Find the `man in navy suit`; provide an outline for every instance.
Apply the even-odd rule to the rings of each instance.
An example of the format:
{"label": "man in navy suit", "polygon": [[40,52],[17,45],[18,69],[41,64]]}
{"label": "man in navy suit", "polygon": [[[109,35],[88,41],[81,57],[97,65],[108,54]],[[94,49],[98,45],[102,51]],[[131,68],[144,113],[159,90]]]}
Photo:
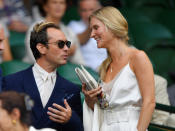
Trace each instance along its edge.
{"label": "man in navy suit", "polygon": [[71,42],[67,40],[63,32],[54,24],[50,22],[42,22],[35,25],[31,33],[30,42],[30,46],[34,56],[36,60],[35,64],[27,69],[5,77],[3,79],[3,90],[14,90],[19,92],[23,92],[29,94],[32,99],[33,99],[35,103],[34,107],[32,111],[32,125],[38,129],[47,127],[56,129],[59,131],[83,131],[82,120],[82,109],[80,97],[80,91],[78,87],[72,83],[65,79],[60,76],[56,71],[58,66],[66,64],[68,57],[68,52],[71,45]]}
{"label": "man in navy suit", "polygon": [[[4,46],[3,42],[5,38],[4,33],[3,27],[0,25],[0,50],[1,52],[4,48]],[[2,75],[1,77],[2,72],[0,67],[0,91],[1,93],[2,80]]]}

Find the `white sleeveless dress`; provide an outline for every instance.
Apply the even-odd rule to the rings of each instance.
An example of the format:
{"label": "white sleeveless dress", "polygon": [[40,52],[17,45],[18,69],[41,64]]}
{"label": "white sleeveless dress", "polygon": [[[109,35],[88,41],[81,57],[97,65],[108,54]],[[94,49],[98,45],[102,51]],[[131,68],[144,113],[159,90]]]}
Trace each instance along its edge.
{"label": "white sleeveless dress", "polygon": [[114,79],[108,83],[104,83],[103,86],[103,91],[106,92],[107,98],[109,102],[109,108],[105,109],[100,109],[100,107],[96,104],[95,103],[94,110],[93,112],[87,105],[84,101],[83,108],[83,116],[84,130],[87,131],[137,131],[137,124],[139,119],[140,111],[142,104],[142,100],[140,92],[135,74],[133,72],[130,67],[128,62],[128,64],[123,67],[120,72],[116,75]]}

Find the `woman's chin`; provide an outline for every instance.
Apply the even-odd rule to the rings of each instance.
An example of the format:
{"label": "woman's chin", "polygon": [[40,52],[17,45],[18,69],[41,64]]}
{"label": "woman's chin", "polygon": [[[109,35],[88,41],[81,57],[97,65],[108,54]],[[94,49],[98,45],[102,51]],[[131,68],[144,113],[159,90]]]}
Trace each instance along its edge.
{"label": "woman's chin", "polygon": [[98,49],[99,48],[103,48],[104,47],[100,44],[97,44]]}
{"label": "woman's chin", "polygon": [[97,47],[100,48],[101,48],[101,43],[99,42],[97,42]]}
{"label": "woman's chin", "polygon": [[101,46],[97,45],[97,48],[101,48]]}

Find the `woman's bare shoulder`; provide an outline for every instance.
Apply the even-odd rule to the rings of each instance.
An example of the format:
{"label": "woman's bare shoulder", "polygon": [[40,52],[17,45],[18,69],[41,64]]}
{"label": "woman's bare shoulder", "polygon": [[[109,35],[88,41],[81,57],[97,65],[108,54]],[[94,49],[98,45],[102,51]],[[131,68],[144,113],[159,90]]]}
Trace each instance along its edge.
{"label": "woman's bare shoulder", "polygon": [[145,61],[143,60],[148,58],[148,56],[146,54],[143,50],[139,50],[134,48],[131,48],[130,51],[130,60],[133,61],[137,62],[138,61]]}
{"label": "woman's bare shoulder", "polygon": [[136,69],[139,65],[139,67],[142,66],[144,67],[145,66],[149,64],[150,64],[149,58],[148,57],[144,51],[142,50],[135,49],[131,49],[130,52],[130,63],[132,68],[134,69],[134,66]]}

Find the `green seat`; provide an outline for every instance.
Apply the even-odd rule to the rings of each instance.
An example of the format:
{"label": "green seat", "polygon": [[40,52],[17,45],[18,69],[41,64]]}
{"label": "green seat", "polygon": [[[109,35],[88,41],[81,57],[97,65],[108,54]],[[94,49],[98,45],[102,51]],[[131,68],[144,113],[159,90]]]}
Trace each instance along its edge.
{"label": "green seat", "polygon": [[165,39],[160,39],[156,40],[158,39],[150,41],[147,43],[146,42],[145,48],[144,46],[145,51],[149,50],[149,49],[154,47],[157,46],[161,46],[166,48],[167,47],[171,48],[175,48],[175,39],[173,38],[169,38]]}
{"label": "green seat", "polygon": [[9,38],[10,42],[10,45],[15,45],[24,44],[25,36],[27,34],[24,33],[12,31],[10,31],[10,40]]}
{"label": "green seat", "polygon": [[170,31],[165,27],[159,24],[151,23],[140,22],[138,23],[134,23],[130,25],[130,30],[133,36],[135,43],[134,43],[136,47],[140,49],[145,50],[146,47],[149,42],[152,41],[163,39],[169,39],[173,38],[173,37]]}
{"label": "green seat", "polygon": [[[162,7],[153,7],[147,6],[149,7],[142,7],[138,9],[138,10],[144,14],[145,16],[149,17],[152,21],[156,21],[156,20],[161,12],[164,10]],[[160,23],[158,22],[157,22],[155,23]]]}
{"label": "green seat", "polygon": [[150,23],[151,21],[151,19],[138,10],[136,9],[122,8],[118,10],[120,10],[120,11],[124,16],[127,20],[127,22],[130,24],[131,23],[135,24],[133,23],[140,22],[145,22],[146,24],[146,22]]}
{"label": "green seat", "polygon": [[81,92],[80,91],[81,102],[82,106],[85,98],[85,97],[83,93]]}
{"label": "green seat", "polygon": [[175,56],[171,56],[173,57],[170,65],[169,70],[171,72],[175,72]]}
{"label": "green seat", "polygon": [[[59,67],[58,70],[59,74],[66,79],[71,81],[72,82],[76,84],[77,84],[80,88],[82,84],[81,83],[81,82],[75,72],[75,68],[77,67],[81,67],[79,65],[70,63],[69,61],[67,64]],[[98,80],[98,74],[94,71],[91,69],[87,67],[85,67],[90,74],[97,80]]]}
{"label": "green seat", "polygon": [[173,34],[175,37],[175,10],[172,10],[168,9],[170,10],[166,9],[168,10],[164,10],[158,15],[160,16],[158,16],[156,21],[167,27]]}
{"label": "green seat", "polygon": [[169,72],[172,71],[173,66],[175,67],[175,65],[173,65],[173,63],[175,56],[175,48],[163,46],[156,46],[152,48],[147,51],[147,54],[152,62],[154,66],[154,71],[155,73],[160,75],[164,77],[168,80],[168,84],[171,84],[172,82],[172,81],[169,76]]}
{"label": "green seat", "polygon": [[[148,131],[175,131],[175,128],[173,127],[166,126],[152,123],[149,125]],[[156,103],[156,105],[155,109],[162,111],[163,111],[173,114],[171,113],[175,114],[175,107],[174,106],[170,106],[158,103]]]}
{"label": "green seat", "polygon": [[164,0],[122,0],[121,2],[123,3],[124,7],[133,8],[138,8],[147,6],[156,7],[158,6],[164,8],[169,8],[170,6],[170,1]]}
{"label": "green seat", "polygon": [[1,70],[2,68],[3,76],[4,76],[17,72],[22,70],[25,69],[31,65],[17,60],[11,60],[13,61],[4,62],[0,64]]}
{"label": "green seat", "polygon": [[126,19],[128,23],[129,27],[129,31],[128,35],[130,39],[129,40],[129,44],[131,45],[135,45],[135,41],[134,37],[132,33],[132,31],[130,27],[130,25],[134,24],[140,22],[138,23],[142,22],[147,23],[151,23],[151,21],[148,17],[144,15],[140,12],[138,11],[140,10],[135,9],[121,8],[120,11]]}
{"label": "green seat", "polygon": [[72,20],[80,20],[80,18],[77,7],[75,6],[70,6],[72,7],[68,8],[63,17],[62,20],[65,24],[67,24]]}
{"label": "green seat", "polygon": [[148,131],[168,131],[165,129],[163,129],[159,127],[155,126],[154,126],[150,124],[148,128]]}
{"label": "green seat", "polygon": [[20,45],[11,45],[11,51],[14,59],[18,60],[22,60],[25,54],[25,46],[21,44],[22,45],[18,44]]}
{"label": "green seat", "polygon": [[137,8],[142,6],[144,1],[145,0],[123,0],[121,1],[124,7],[129,8]]}
{"label": "green seat", "polygon": [[25,52],[25,43],[24,45],[25,37],[25,33],[16,32],[14,31],[10,31],[10,40],[9,38],[10,42],[11,49],[13,57],[13,58],[18,60],[22,60],[23,56],[24,58]]}
{"label": "green seat", "polygon": [[170,2],[166,0],[140,0],[142,1],[141,6],[144,7],[145,6],[156,7],[169,8],[170,6]]}

